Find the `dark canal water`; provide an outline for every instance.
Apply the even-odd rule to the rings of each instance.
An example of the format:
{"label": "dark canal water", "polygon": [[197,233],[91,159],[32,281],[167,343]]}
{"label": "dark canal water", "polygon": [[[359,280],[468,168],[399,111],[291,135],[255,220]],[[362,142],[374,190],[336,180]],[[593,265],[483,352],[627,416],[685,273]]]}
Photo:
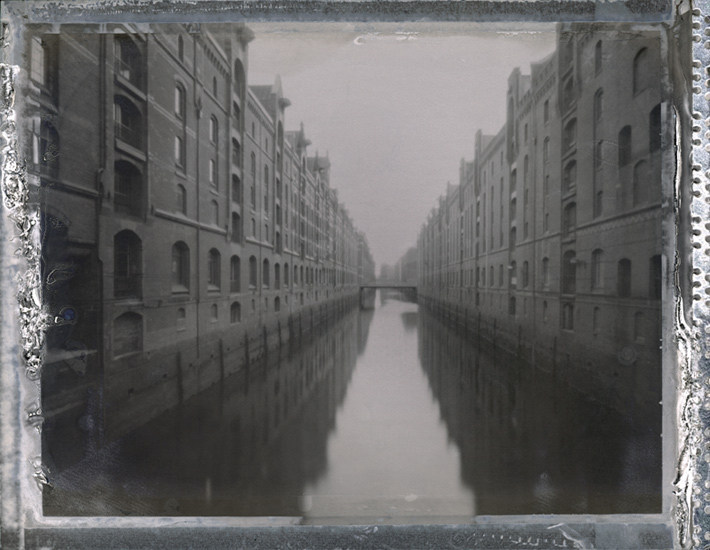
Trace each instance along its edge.
{"label": "dark canal water", "polygon": [[306,341],[300,348],[271,353],[267,360],[207,391],[58,475],[43,500],[46,515],[117,515],[286,516],[303,523],[389,523],[462,522],[476,515],[560,513],[656,513],[661,507],[661,439],[657,427],[633,427],[617,413],[560,386],[545,373],[494,351],[483,352],[413,304],[379,298],[374,311],[354,311]]}

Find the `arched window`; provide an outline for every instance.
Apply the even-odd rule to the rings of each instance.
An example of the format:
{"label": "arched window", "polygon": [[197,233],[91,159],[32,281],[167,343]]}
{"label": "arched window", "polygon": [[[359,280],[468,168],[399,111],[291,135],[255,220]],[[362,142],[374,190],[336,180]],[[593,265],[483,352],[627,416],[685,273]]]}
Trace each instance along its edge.
{"label": "arched window", "polygon": [[241,292],[241,265],[239,256],[233,255],[230,260],[230,293],[237,293]]}
{"label": "arched window", "polygon": [[574,308],[573,304],[569,303],[564,303],[562,307],[562,330],[574,331]]}
{"label": "arched window", "polygon": [[245,75],[245,71],[241,60],[237,59],[234,64],[234,84],[235,90],[240,99],[243,100],[245,93],[246,79]]}
{"label": "arched window", "polygon": [[263,260],[262,281],[263,287],[268,288],[270,285],[270,271],[269,262],[268,258]]}
{"label": "arched window", "polygon": [[595,73],[597,74],[601,72],[602,66],[602,42],[600,39],[595,46],[594,58],[595,68]]}
{"label": "arched window", "polygon": [[218,84],[217,77],[215,76],[213,76],[212,83],[212,95],[216,97],[217,97],[218,91]]}
{"label": "arched window", "polygon": [[210,309],[211,315],[211,322],[216,322],[218,321],[219,313],[218,305],[216,304],[212,304]]}
{"label": "arched window", "polygon": [[299,283],[299,275],[298,268],[295,264],[293,267],[293,279],[294,285],[298,285]]}
{"label": "arched window", "polygon": [[602,168],[603,164],[603,140],[597,140],[594,144],[594,166],[597,170]]}
{"label": "arched window", "polygon": [[618,163],[619,167],[627,165],[631,160],[632,146],[632,127],[628,125],[621,129],[618,135],[618,142],[619,146],[618,155]]}
{"label": "arched window", "polygon": [[649,259],[649,297],[652,299],[661,299],[662,295],[662,262],[661,255],[655,255]]}
{"label": "arched window", "polygon": [[577,124],[576,119],[573,118],[565,125],[563,133],[563,146],[565,152],[570,149],[576,145],[577,129]]}
{"label": "arched window", "polygon": [[114,235],[114,296],[118,298],[139,298],[142,294],[142,243],[140,239],[136,234],[129,230],[124,230]]}
{"label": "arched window", "polygon": [[257,260],[255,256],[251,256],[249,259],[249,285],[252,289],[257,287],[258,279],[258,275],[257,271],[258,267],[257,264]]}
{"label": "arched window", "polygon": [[216,116],[212,115],[210,118],[209,128],[210,138],[212,144],[217,145],[219,138],[219,124]]}
{"label": "arched window", "polygon": [[113,337],[113,353],[114,357],[119,357],[125,355],[142,351],[143,347],[143,318],[140,314],[133,312],[127,312],[114,319],[112,335]]}
{"label": "arched window", "polygon": [[187,195],[185,187],[181,184],[176,184],[176,211],[184,215],[187,215]]}
{"label": "arched window", "polygon": [[576,184],[576,180],[577,170],[576,161],[572,160],[566,164],[563,173],[563,184],[566,192],[575,188]]}
{"label": "arched window", "polygon": [[632,265],[629,259],[624,258],[618,262],[617,273],[617,293],[619,297],[631,297],[631,273]]}
{"label": "arched window", "polygon": [[141,88],[143,83],[143,65],[142,56],[140,50],[134,41],[129,36],[116,36],[115,41],[115,56],[116,64],[115,69],[116,73],[127,80],[136,87]]}
{"label": "arched window", "polygon": [[576,98],[575,97],[574,82],[571,76],[564,84],[563,92],[563,96],[564,106],[565,110],[570,108],[573,104]]}
{"label": "arched window", "polygon": [[543,162],[547,163],[548,161],[549,163],[549,150],[550,138],[546,137],[543,143]]}
{"label": "arched window", "polygon": [[114,110],[115,134],[117,138],[138,149],[142,148],[143,136],[143,125],[141,112],[135,104],[124,96],[118,95],[114,99]]}
{"label": "arched window", "polygon": [[636,95],[645,89],[653,82],[654,74],[650,65],[650,51],[646,48],[642,48],[637,54],[633,62],[633,94]]}
{"label": "arched window", "polygon": [[231,216],[231,241],[237,243],[241,243],[242,239],[241,224],[241,219],[238,213],[233,212]]}
{"label": "arched window", "polygon": [[142,212],[141,206],[143,193],[142,186],[142,175],[136,166],[124,160],[120,160],[114,163],[114,211],[139,216]]}
{"label": "arched window", "polygon": [[208,259],[208,290],[219,290],[221,285],[221,256],[218,250],[214,249],[209,250]]}
{"label": "arched window", "polygon": [[601,121],[603,113],[603,90],[599,89],[596,93],[594,99],[594,118],[595,126],[599,124]]}
{"label": "arched window", "polygon": [[632,199],[632,204],[635,206],[646,202],[647,197],[646,194],[650,176],[648,172],[648,163],[645,161],[640,161],[635,165],[633,174]]}
{"label": "arched window", "polygon": [[280,297],[276,296],[274,300],[274,310],[275,312],[279,312],[280,310]]}
{"label": "arched window", "polygon": [[33,143],[33,161],[38,167],[42,175],[57,178],[59,175],[59,135],[55,127],[49,121],[42,121],[40,128],[40,135],[38,139],[35,136],[36,143]]}
{"label": "arched window", "polygon": [[517,265],[515,261],[512,261],[509,267],[509,287],[513,289],[517,288]]}
{"label": "arched window", "polygon": [[600,249],[596,249],[592,252],[591,261],[591,290],[597,290],[603,288],[604,276],[603,267],[604,263],[604,252]]}
{"label": "arched window", "polygon": [[522,272],[522,284],[523,288],[527,288],[529,284],[529,265],[528,261],[524,261],[523,263]]}
{"label": "arched window", "polygon": [[275,263],[274,268],[274,288],[276,289],[280,289],[281,285],[281,274],[280,267],[279,263]]}
{"label": "arched window", "polygon": [[241,148],[240,144],[236,138],[232,138],[232,162],[235,166],[240,167],[241,165]]}
{"label": "arched window", "polygon": [[178,57],[181,62],[185,61],[184,60],[184,42],[183,38],[180,34],[178,37]]}
{"label": "arched window", "polygon": [[595,194],[594,198],[593,209],[593,215],[595,218],[600,216],[603,212],[603,190],[598,190]]}
{"label": "arched window", "polygon": [[576,228],[576,203],[573,202],[566,205],[563,212],[563,234],[567,235]]}
{"label": "arched window", "polygon": [[545,100],[543,107],[543,120],[545,124],[547,124],[549,120],[549,100]]}
{"label": "arched window", "polygon": [[189,292],[189,279],[190,263],[189,248],[183,241],[177,241],[172,248],[172,293]]}
{"label": "arched window", "polygon": [[179,119],[184,120],[186,112],[186,101],[185,90],[182,84],[177,83],[175,88],[174,107],[175,114]]}
{"label": "arched window", "polygon": [[[515,191],[516,190],[517,182],[517,172],[515,169],[511,171],[510,176],[510,191],[511,193]],[[501,193],[503,190],[502,179],[501,182]]]}
{"label": "arched window", "polygon": [[574,251],[566,251],[563,257],[562,270],[562,294],[574,294],[576,291],[576,255]]}
{"label": "arched window", "polygon": [[498,286],[502,288],[504,285],[504,268],[502,264],[500,264],[499,267]]}
{"label": "arched window", "polygon": [[529,172],[529,159],[528,155],[525,155],[523,165],[523,182],[524,186],[526,186],[528,182]]}
{"label": "arched window", "polygon": [[284,277],[284,285],[287,290],[289,287],[289,266],[287,262],[286,264],[285,262],[283,271]]}
{"label": "arched window", "polygon": [[645,315],[641,312],[636,312],[634,316],[634,341],[639,344],[644,344],[646,339],[645,340],[646,330],[646,319]]}
{"label": "arched window", "polygon": [[241,307],[239,302],[233,302],[230,307],[230,320],[231,324],[235,324],[241,322]]}
{"label": "arched window", "polygon": [[232,175],[231,198],[232,202],[236,204],[241,204],[241,181],[239,177],[235,174]]}
{"label": "arched window", "polygon": [[174,143],[175,150],[174,152],[176,165],[184,169],[186,160],[185,143],[184,139],[180,135],[176,135]]}
{"label": "arched window", "polygon": [[517,216],[517,201],[514,197],[510,202],[510,210],[509,214],[511,222],[515,220]]}
{"label": "arched window", "polygon": [[659,150],[661,147],[662,130],[661,123],[661,104],[657,104],[651,111],[649,117],[649,151],[652,152]]}
{"label": "arched window", "polygon": [[509,240],[509,247],[510,249],[514,249],[516,247],[517,243],[517,229],[518,228],[514,227],[510,229]]}

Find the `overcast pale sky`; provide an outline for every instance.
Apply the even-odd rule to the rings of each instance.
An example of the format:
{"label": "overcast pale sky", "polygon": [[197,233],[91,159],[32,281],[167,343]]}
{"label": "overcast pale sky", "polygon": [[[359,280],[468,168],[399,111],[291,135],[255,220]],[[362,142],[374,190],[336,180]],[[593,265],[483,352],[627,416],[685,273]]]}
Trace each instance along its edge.
{"label": "overcast pale sky", "polygon": [[286,130],[295,130],[303,120],[307,137],[313,142],[308,155],[329,153],[331,162],[331,186],[338,190],[340,201],[346,205],[356,226],[366,234],[377,265],[396,262],[409,247],[414,245],[423,222],[448,182],[458,183],[460,158],[473,159],[475,132],[496,133],[504,124],[507,77],[516,66],[529,75],[529,65],[554,52],[554,32],[517,33],[485,32],[426,32],[421,26],[402,31],[365,32],[312,26],[298,30],[252,25],[256,37],[249,47],[249,84],[271,84],[279,73],[285,95],[293,103],[286,111]]}

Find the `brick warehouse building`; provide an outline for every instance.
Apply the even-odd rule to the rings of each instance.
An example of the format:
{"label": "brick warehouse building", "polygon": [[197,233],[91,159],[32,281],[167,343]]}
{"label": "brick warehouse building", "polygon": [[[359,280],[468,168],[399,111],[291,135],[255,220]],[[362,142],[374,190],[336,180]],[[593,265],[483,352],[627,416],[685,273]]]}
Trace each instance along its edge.
{"label": "brick warehouse building", "polygon": [[662,43],[657,33],[567,25],[559,28],[556,52],[532,66],[530,76],[514,70],[508,80],[506,123],[496,135],[476,134],[474,160],[461,162],[459,185],[449,187],[423,226],[418,241],[420,285],[419,298],[428,307],[439,310],[485,340],[515,352],[610,405],[634,414],[660,413],[662,248],[661,123],[668,115],[661,82]]}
{"label": "brick warehouse building", "polygon": [[[136,427],[219,380],[284,341],[308,331],[323,320],[357,304],[359,282],[374,279],[374,266],[365,237],[358,232],[329,182],[329,158],[310,153],[303,125],[296,131],[285,130],[286,100],[278,77],[272,86],[248,85],[248,45],[254,34],[244,25],[166,25],[144,27],[122,25],[65,29],[58,26],[35,27],[27,38],[30,55],[26,105],[30,149],[29,177],[42,215],[44,301],[54,322],[48,332],[42,382],[46,437],[78,442],[73,453],[80,453],[86,441],[109,440]],[[75,460],[72,455],[53,457],[57,465]]]}

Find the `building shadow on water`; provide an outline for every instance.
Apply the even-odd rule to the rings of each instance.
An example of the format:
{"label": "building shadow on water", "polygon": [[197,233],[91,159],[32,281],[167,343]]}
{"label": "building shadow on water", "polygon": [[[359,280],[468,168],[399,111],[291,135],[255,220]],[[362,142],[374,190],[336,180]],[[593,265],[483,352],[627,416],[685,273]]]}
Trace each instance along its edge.
{"label": "building shadow on water", "polygon": [[555,377],[553,369],[530,365],[512,355],[493,348],[477,349],[474,339],[456,332],[424,310],[419,312],[419,356],[450,436],[460,450],[462,479],[474,492],[476,513],[482,515],[515,514],[580,514],[657,513],[661,512],[661,450],[660,421],[651,417],[644,422],[626,416],[571,388]]}
{"label": "building shadow on water", "polygon": [[366,343],[373,312],[352,311],[336,323],[318,329],[299,345],[287,345],[197,395],[60,474],[44,496],[44,514],[51,515],[301,516],[301,495],[305,486],[316,481],[327,469],[326,443],[335,425],[335,415],[345,396],[357,358]]}

